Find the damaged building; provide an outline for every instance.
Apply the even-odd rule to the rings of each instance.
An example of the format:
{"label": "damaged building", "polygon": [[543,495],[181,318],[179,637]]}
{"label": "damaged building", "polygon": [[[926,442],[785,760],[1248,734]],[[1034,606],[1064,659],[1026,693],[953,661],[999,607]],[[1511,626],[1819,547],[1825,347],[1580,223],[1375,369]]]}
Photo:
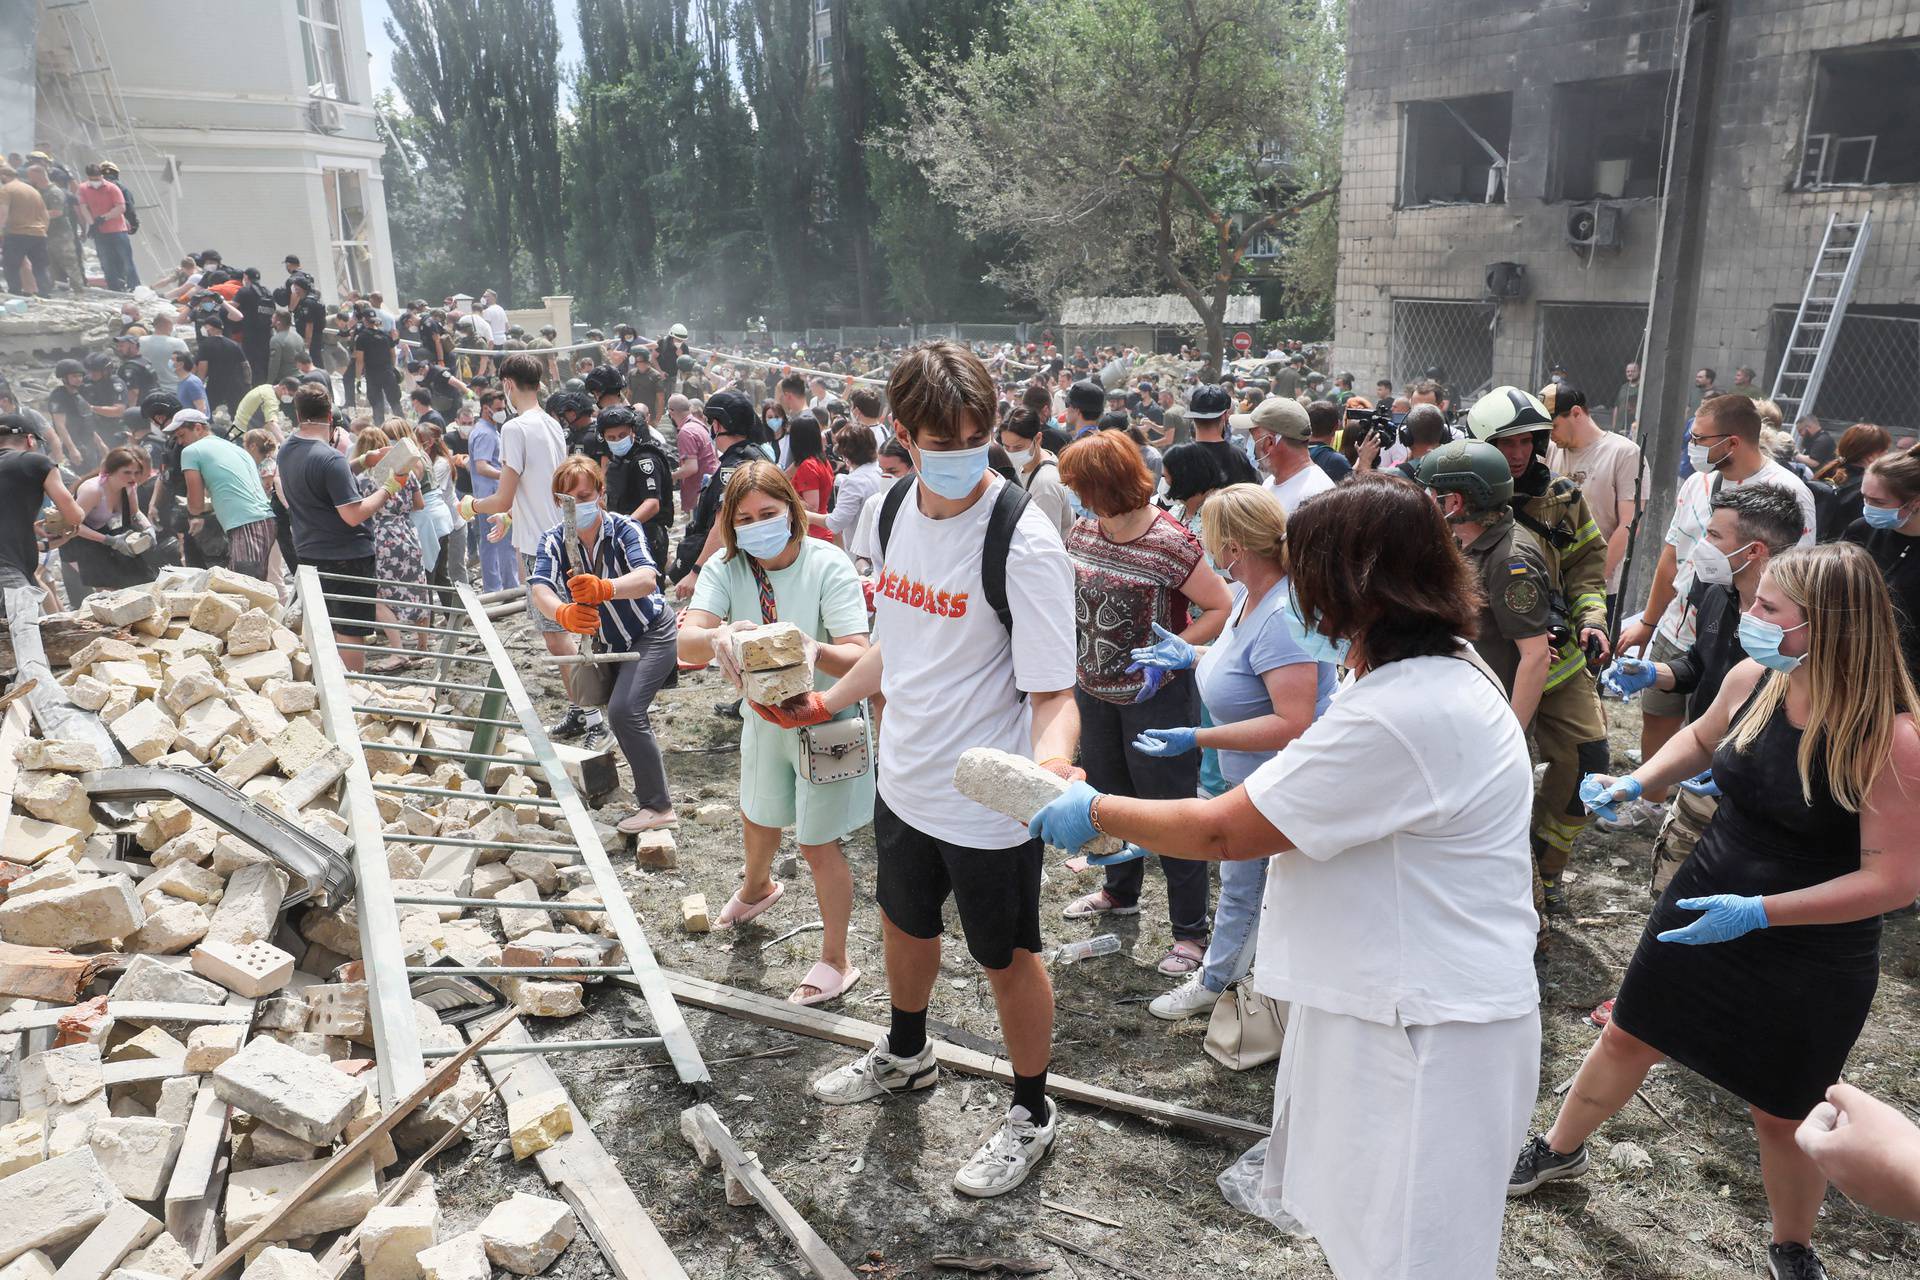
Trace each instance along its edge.
{"label": "damaged building", "polygon": [[[1682,0],[1603,0],[1520,9],[1481,0],[1356,0],[1351,9],[1335,355],[1337,367],[1405,383],[1436,367],[1458,396],[1494,382],[1539,386],[1557,364],[1600,406],[1609,407],[1643,337],[1660,229],[1663,162],[1688,26]],[[1894,0],[1807,5],[1780,0],[1745,0],[1724,7],[1725,45],[1708,86],[1708,194],[1693,366],[1713,368],[1723,389],[1744,364],[1790,413],[1811,393],[1811,411],[1832,422],[1875,421],[1906,434],[1920,433],[1920,119],[1920,10]]]}

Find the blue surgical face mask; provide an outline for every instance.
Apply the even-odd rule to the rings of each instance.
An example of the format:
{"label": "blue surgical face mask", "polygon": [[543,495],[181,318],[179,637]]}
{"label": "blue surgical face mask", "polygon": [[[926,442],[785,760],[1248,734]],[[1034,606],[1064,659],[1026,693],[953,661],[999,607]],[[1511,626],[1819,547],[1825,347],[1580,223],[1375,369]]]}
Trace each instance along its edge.
{"label": "blue surgical face mask", "polygon": [[780,416],[769,416],[766,420],[768,427],[777,431],[784,425],[784,418]]}
{"label": "blue surgical face mask", "polygon": [[1344,638],[1336,640],[1322,635],[1317,629],[1317,615],[1311,624],[1302,616],[1296,596],[1290,587],[1284,613],[1296,640],[1309,657],[1318,662],[1345,665],[1350,651],[1351,641]]}
{"label": "blue surgical face mask", "polygon": [[1737,629],[1737,635],[1743,649],[1750,658],[1773,671],[1792,672],[1805,661],[1805,655],[1784,655],[1779,648],[1787,632],[1808,625],[1805,621],[1793,628],[1786,628],[1748,613],[1742,613]]}
{"label": "blue surgical face mask", "polygon": [[918,450],[920,481],[937,495],[950,500],[959,500],[970,495],[986,472],[988,461],[988,446],[982,445],[974,448],[946,451]]}
{"label": "blue surgical face mask", "polygon": [[1871,528],[1884,530],[1898,527],[1904,520],[1902,506],[1885,507],[1865,502],[1862,508],[1862,517]]}
{"label": "blue surgical face mask", "polygon": [[1076,518],[1087,519],[1096,519],[1095,514],[1082,503],[1076,491],[1070,487],[1062,486],[1067,495]]}
{"label": "blue surgical face mask", "polygon": [[610,453],[615,457],[626,457],[632,449],[634,441],[630,435],[616,440],[610,440],[606,442]]}
{"label": "blue surgical face mask", "polygon": [[577,501],[575,509],[575,527],[580,530],[584,530],[591,526],[600,516],[600,507],[598,501]]}
{"label": "blue surgical face mask", "polygon": [[790,517],[784,517],[734,525],[735,542],[742,552],[756,559],[763,560],[777,556],[786,548],[792,537]]}

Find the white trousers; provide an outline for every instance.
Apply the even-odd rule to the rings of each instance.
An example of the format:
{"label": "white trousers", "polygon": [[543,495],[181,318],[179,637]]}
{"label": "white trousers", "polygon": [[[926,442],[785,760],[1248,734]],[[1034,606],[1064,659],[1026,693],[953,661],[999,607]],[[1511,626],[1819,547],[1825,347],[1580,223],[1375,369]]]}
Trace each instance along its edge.
{"label": "white trousers", "polygon": [[1496,1273],[1509,1174],[1526,1135],[1539,1084],[1540,1023],[1537,1013],[1500,1022],[1401,1027],[1370,1022],[1295,1004],[1291,1010],[1276,1082],[1274,1129],[1267,1155],[1262,1193],[1318,1240],[1339,1280],[1492,1280]]}

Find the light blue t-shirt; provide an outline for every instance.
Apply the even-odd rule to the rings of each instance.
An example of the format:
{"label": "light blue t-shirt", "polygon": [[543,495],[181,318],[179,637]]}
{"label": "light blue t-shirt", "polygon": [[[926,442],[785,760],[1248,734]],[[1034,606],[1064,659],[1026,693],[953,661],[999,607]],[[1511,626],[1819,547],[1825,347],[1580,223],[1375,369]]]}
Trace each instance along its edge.
{"label": "light blue t-shirt", "polygon": [[484,475],[473,463],[486,462],[498,469],[501,459],[501,440],[497,426],[489,421],[482,420],[474,424],[468,436],[468,454],[473,497],[486,498],[495,495],[500,485],[500,477]]}
{"label": "light blue t-shirt", "polygon": [[[1209,718],[1214,725],[1236,723],[1272,713],[1272,700],[1262,678],[1265,673],[1283,667],[1312,661],[1293,636],[1282,607],[1288,596],[1288,582],[1282,578],[1241,618],[1241,612],[1248,593],[1244,584],[1232,584],[1232,606],[1221,634],[1207,649],[1197,668],[1198,685]],[[1221,773],[1229,788],[1242,782],[1276,753],[1221,750],[1217,753]],[[1315,711],[1316,718],[1325,711],[1336,689],[1336,675],[1332,664],[1319,663]]]}
{"label": "light blue t-shirt", "polygon": [[273,517],[272,506],[260,479],[258,465],[245,449],[228,441],[209,436],[185,447],[179,456],[182,471],[197,471],[214,513],[223,529],[232,530]]}

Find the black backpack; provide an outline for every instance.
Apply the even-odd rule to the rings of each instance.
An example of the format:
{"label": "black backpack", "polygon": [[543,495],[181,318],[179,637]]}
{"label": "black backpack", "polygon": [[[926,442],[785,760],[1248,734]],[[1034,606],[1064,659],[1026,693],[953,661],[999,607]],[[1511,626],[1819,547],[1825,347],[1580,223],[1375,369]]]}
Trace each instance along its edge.
{"label": "black backpack", "polygon": [[[1013,534],[1030,501],[1030,495],[1019,484],[1003,483],[997,492],[987,526],[982,563],[982,587],[986,600],[1011,637],[1013,622],[1006,591],[1006,571]],[[914,477],[906,476],[895,483],[884,496],[877,528],[883,559],[897,513],[913,487]]]}

